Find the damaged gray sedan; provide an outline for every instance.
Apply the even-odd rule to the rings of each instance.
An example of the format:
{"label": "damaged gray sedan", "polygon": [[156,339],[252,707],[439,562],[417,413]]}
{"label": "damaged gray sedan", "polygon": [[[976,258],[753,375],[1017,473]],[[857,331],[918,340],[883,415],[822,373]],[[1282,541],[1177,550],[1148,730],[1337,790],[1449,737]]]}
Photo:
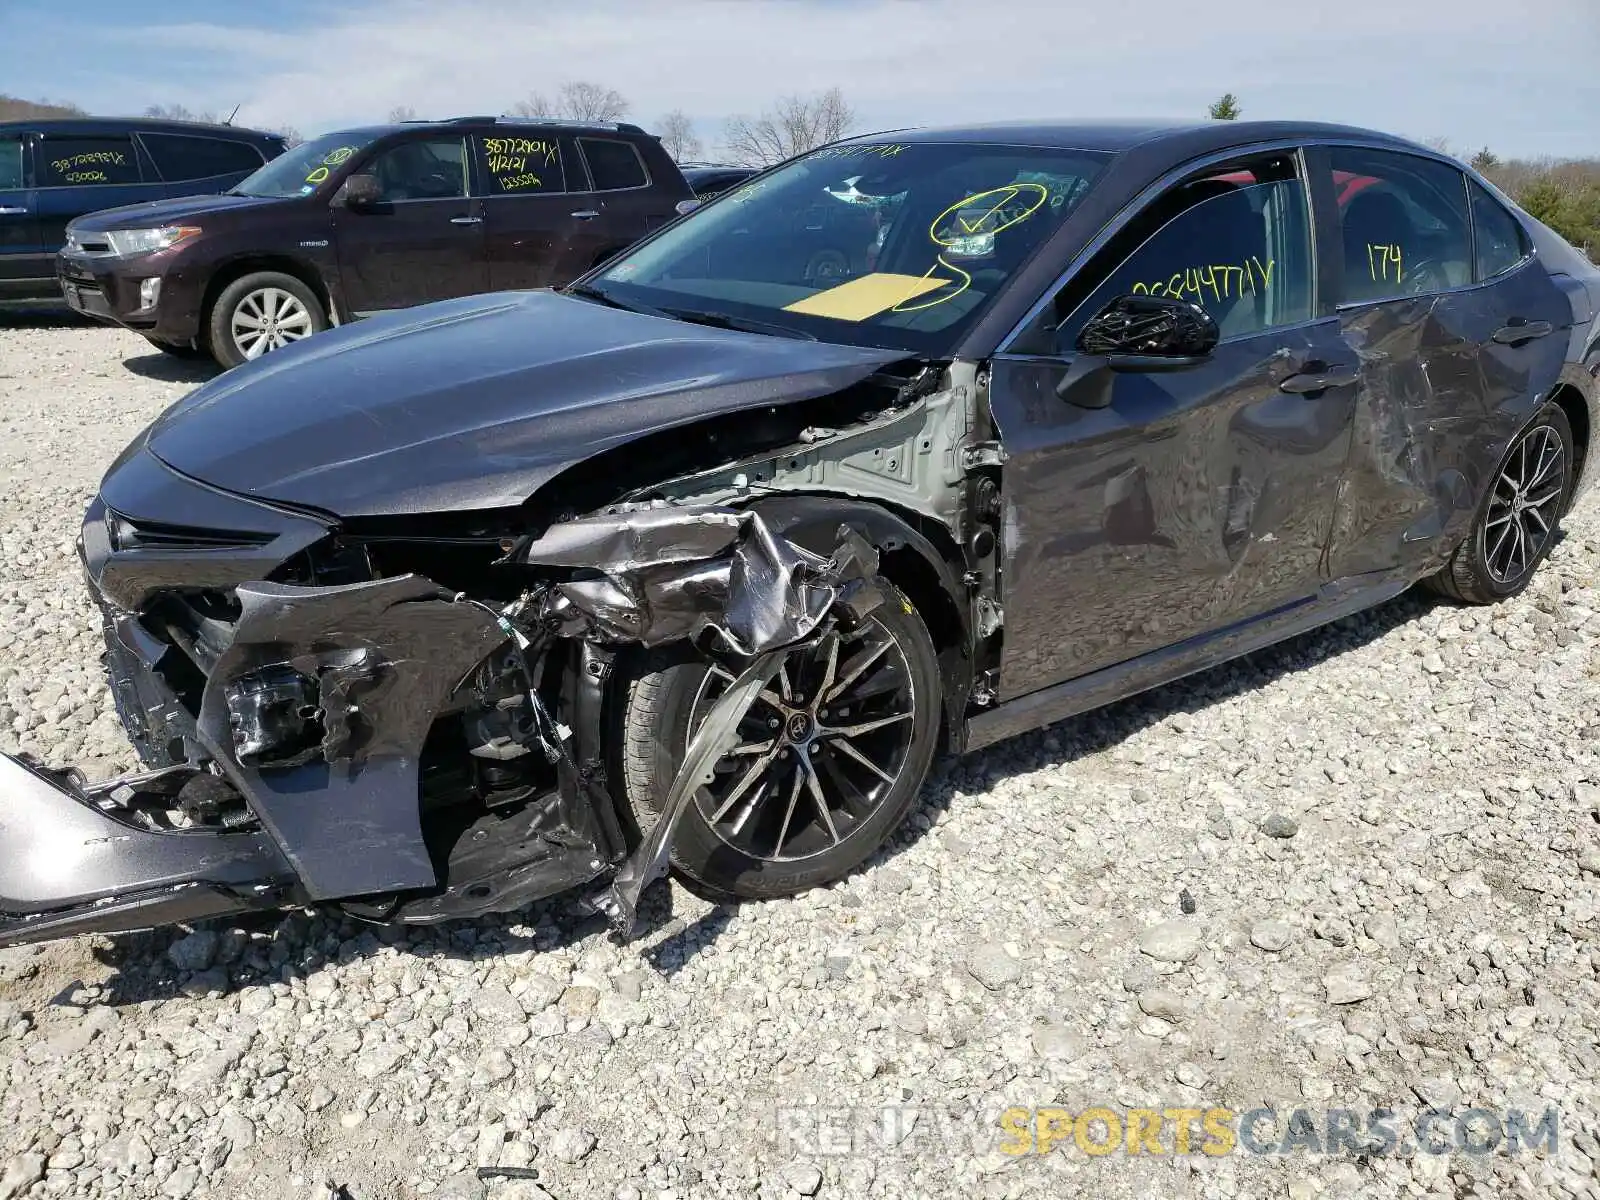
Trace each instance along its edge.
{"label": "damaged gray sedan", "polygon": [[776,897],[837,879],[865,861],[911,810],[936,751],[964,752],[1198,670],[1381,602],[1420,580],[1460,601],[1490,603],[1524,589],[1589,476],[1600,367],[1600,278],[1583,257],[1460,164],[1397,138],[1330,126],[1229,122],[1187,127],[1068,125],[919,130],[840,142],[758,175],[563,290],[471,297],[371,319],[239,367],[191,393],[145,430],[109,468],[79,541],[89,588],[103,612],[111,690],[144,770],[91,786],[67,765],[0,759],[0,943],[139,928],[254,909],[328,902],[372,921],[433,922],[504,910],[577,888],[623,932],[634,929],[641,891],[671,866],[719,895]]}

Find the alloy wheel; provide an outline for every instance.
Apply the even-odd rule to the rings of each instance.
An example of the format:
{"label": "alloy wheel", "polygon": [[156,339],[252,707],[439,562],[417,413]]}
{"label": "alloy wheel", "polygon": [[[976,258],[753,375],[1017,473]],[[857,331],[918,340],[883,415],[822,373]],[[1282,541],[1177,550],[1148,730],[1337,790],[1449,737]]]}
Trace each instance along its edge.
{"label": "alloy wheel", "polygon": [[312,315],[303,302],[289,291],[276,287],[265,287],[246,294],[235,307],[230,322],[233,340],[245,358],[252,359],[310,335],[314,330]]}
{"label": "alloy wheel", "polygon": [[1548,425],[1538,425],[1525,434],[1509,456],[1493,490],[1483,529],[1483,560],[1492,579],[1503,585],[1513,583],[1525,575],[1551,541],[1560,514],[1559,505],[1565,490],[1564,447],[1559,433]]}
{"label": "alloy wheel", "polygon": [[[750,857],[774,862],[802,860],[831,850],[880,807],[893,791],[906,762],[914,734],[917,697],[904,648],[884,626],[871,619],[850,631],[832,631],[813,646],[791,652],[771,685],[761,693],[740,725],[740,740],[716,766],[713,779],[695,799],[704,821],[724,843]],[[715,667],[702,682],[691,713],[692,729],[733,678]]]}

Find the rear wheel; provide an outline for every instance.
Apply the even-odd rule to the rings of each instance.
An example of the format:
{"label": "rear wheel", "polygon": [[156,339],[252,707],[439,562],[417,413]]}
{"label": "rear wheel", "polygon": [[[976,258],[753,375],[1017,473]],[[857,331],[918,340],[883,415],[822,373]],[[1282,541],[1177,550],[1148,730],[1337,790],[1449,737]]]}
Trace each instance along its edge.
{"label": "rear wheel", "polygon": [[[712,892],[745,897],[788,895],[841,878],[866,860],[900,824],[918,797],[935,749],[941,700],[936,655],[927,629],[909,601],[891,587],[891,600],[855,629],[829,633],[814,646],[795,650],[741,723],[738,744],[716,765],[713,780],[699,790],[674,834],[671,856],[674,867]],[[671,661],[656,657],[628,685],[621,727],[622,781],[631,813],[640,831],[653,826],[694,730],[732,678],[698,659]]]}
{"label": "rear wheel", "polygon": [[320,300],[306,284],[292,276],[277,272],[258,272],[243,276],[225,287],[212,306],[209,318],[209,341],[214,356],[223,367],[232,367],[328,328],[328,319]]}
{"label": "rear wheel", "polygon": [[1515,596],[1525,589],[1555,541],[1558,524],[1569,504],[1574,477],[1575,447],[1569,421],[1560,406],[1547,402],[1508,448],[1469,533],[1445,567],[1424,582],[1435,591],[1467,603],[1488,604]]}

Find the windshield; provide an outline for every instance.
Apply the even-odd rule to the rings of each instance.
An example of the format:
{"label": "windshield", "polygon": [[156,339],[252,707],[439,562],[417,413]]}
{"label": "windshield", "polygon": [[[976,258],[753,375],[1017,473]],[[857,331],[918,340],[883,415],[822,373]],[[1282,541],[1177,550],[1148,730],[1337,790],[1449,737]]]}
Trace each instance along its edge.
{"label": "windshield", "polygon": [[350,158],[375,140],[375,135],[345,132],[330,134],[294,147],[257,170],[232,189],[234,194],[281,198],[309,195],[315,192]]}
{"label": "windshield", "polygon": [[615,303],[686,317],[705,316],[829,341],[943,354],[1080,202],[1109,157],[1099,153],[998,145],[853,143],[824,149],[722,195],[589,281],[584,291]]}

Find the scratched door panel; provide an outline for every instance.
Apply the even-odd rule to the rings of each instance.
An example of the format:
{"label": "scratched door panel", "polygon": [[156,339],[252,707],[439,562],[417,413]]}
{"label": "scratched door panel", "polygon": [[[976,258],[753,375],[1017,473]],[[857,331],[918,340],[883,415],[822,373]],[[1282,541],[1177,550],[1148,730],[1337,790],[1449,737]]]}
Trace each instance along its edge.
{"label": "scratched door panel", "polygon": [[1568,323],[1571,309],[1537,263],[1527,262],[1493,279],[1476,283],[1463,174],[1446,164],[1394,152],[1333,148],[1329,153],[1339,211],[1340,244],[1332,251],[1342,257],[1341,316],[1344,339],[1362,364],[1350,459],[1330,541],[1329,567],[1336,576],[1399,570],[1413,575],[1442,561],[1464,534],[1507,442],[1560,372],[1561,337],[1549,337],[1514,346],[1497,344],[1493,335],[1513,319]]}
{"label": "scratched door panel", "polygon": [[1176,371],[1115,374],[1107,408],[1082,408],[1057,395],[1056,387],[1068,368],[1060,361],[998,357],[991,386],[991,406],[1005,446],[1003,584],[1007,617],[1002,686],[1007,698],[1090,672],[1257,614],[1316,591],[1340,475],[1348,453],[1354,388],[1337,386],[1312,397],[1282,392],[1278,385],[1305,363],[1338,355],[1337,322],[1328,320],[1229,341],[1199,366]]}

